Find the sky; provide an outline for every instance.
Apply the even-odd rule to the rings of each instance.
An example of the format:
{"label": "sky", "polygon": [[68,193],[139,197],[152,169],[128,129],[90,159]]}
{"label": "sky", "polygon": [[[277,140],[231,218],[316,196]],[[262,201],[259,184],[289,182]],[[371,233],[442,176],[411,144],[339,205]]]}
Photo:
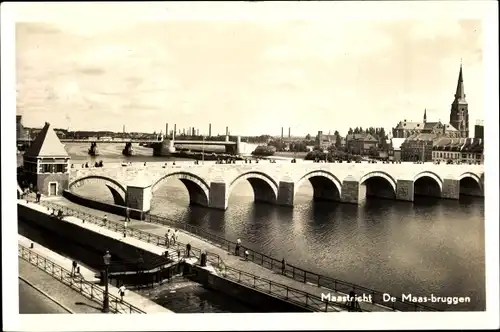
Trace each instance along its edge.
{"label": "sky", "polygon": [[169,123],[169,129],[195,127],[205,135],[211,122],[213,134],[224,133],[226,125],[234,135],[280,134],[283,126],[286,135],[290,126],[292,135],[316,134],[319,129],[325,133],[337,130],[344,136],[350,127],[383,127],[388,131],[403,119],[420,121],[426,108],[428,121],[449,121],[449,114],[457,83],[459,67],[462,62],[465,90],[469,106],[471,133],[476,120],[484,118],[483,26],[481,20],[461,17],[394,19],[349,19],[323,10],[319,17],[282,16],[278,19],[237,18],[229,19],[199,18],[183,19],[165,15],[154,20],[132,14],[122,15],[113,7],[101,7],[99,11],[81,10],[77,16],[52,9],[52,15],[41,19],[16,23],[16,68],[17,114],[23,115],[24,126],[41,127],[46,120],[58,128],[74,130],[101,130],[122,131],[123,126],[129,131],[154,132],[165,131],[165,123]]}

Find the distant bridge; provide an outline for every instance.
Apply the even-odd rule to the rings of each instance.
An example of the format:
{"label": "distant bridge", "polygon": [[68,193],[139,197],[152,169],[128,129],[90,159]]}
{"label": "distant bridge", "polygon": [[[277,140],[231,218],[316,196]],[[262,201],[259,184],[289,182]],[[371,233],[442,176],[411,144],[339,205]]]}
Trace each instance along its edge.
{"label": "distant bridge", "polygon": [[[121,139],[109,140],[87,139],[59,139],[63,143],[96,143],[105,144],[128,143],[149,144],[160,143],[164,140],[132,139]],[[173,143],[175,145],[187,144],[196,145],[219,145],[223,146],[230,145],[235,145],[237,142],[227,141],[219,141],[197,140],[174,140]]]}

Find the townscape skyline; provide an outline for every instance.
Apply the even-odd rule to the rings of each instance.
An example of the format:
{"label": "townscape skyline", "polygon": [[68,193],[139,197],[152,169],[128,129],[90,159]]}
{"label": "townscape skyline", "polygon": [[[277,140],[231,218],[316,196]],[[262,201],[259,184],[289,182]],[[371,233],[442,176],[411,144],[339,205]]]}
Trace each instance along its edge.
{"label": "townscape skyline", "polygon": [[337,130],[343,135],[351,127],[384,127],[387,132],[401,120],[420,121],[426,108],[429,121],[448,123],[450,107],[455,92],[461,60],[463,65],[465,89],[469,106],[471,127],[479,119],[483,119],[483,73],[482,26],[480,20],[410,21],[343,21],[329,22],[325,20],[227,21],[168,21],[116,23],[116,19],[108,26],[101,20],[97,25],[101,28],[85,29],[81,21],[72,22],[54,19],[49,22],[17,23],[16,28],[17,114],[23,115],[23,123],[29,127],[42,126],[46,120],[57,127],[73,130],[105,130],[120,132],[123,126],[134,132],[160,132],[168,121],[171,126],[205,128],[212,122],[212,133],[225,133],[225,127],[229,126],[231,133],[244,136],[266,134],[279,136],[281,127],[290,127],[293,135],[301,136]]}

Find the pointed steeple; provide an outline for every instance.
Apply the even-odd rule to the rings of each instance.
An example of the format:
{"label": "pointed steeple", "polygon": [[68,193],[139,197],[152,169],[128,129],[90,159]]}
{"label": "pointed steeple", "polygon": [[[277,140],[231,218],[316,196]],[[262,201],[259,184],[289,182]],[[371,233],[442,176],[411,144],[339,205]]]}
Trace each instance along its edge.
{"label": "pointed steeple", "polygon": [[427,120],[426,109],[424,109],[424,115],[423,120],[424,124],[425,124]]}
{"label": "pointed steeple", "polygon": [[462,63],[460,66],[459,76],[458,79],[456,92],[455,95],[455,102],[464,103],[466,103],[466,96],[464,90],[463,78],[462,67]]}

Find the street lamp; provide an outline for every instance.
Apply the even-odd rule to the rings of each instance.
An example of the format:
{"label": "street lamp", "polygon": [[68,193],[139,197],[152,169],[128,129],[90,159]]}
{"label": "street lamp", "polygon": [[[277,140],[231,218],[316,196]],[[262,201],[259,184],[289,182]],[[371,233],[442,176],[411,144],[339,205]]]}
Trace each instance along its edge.
{"label": "street lamp", "polygon": [[108,250],[103,257],[104,264],[105,266],[104,277],[105,289],[103,303],[103,312],[108,314],[109,310],[109,296],[108,281],[109,267],[111,259],[111,256]]}

